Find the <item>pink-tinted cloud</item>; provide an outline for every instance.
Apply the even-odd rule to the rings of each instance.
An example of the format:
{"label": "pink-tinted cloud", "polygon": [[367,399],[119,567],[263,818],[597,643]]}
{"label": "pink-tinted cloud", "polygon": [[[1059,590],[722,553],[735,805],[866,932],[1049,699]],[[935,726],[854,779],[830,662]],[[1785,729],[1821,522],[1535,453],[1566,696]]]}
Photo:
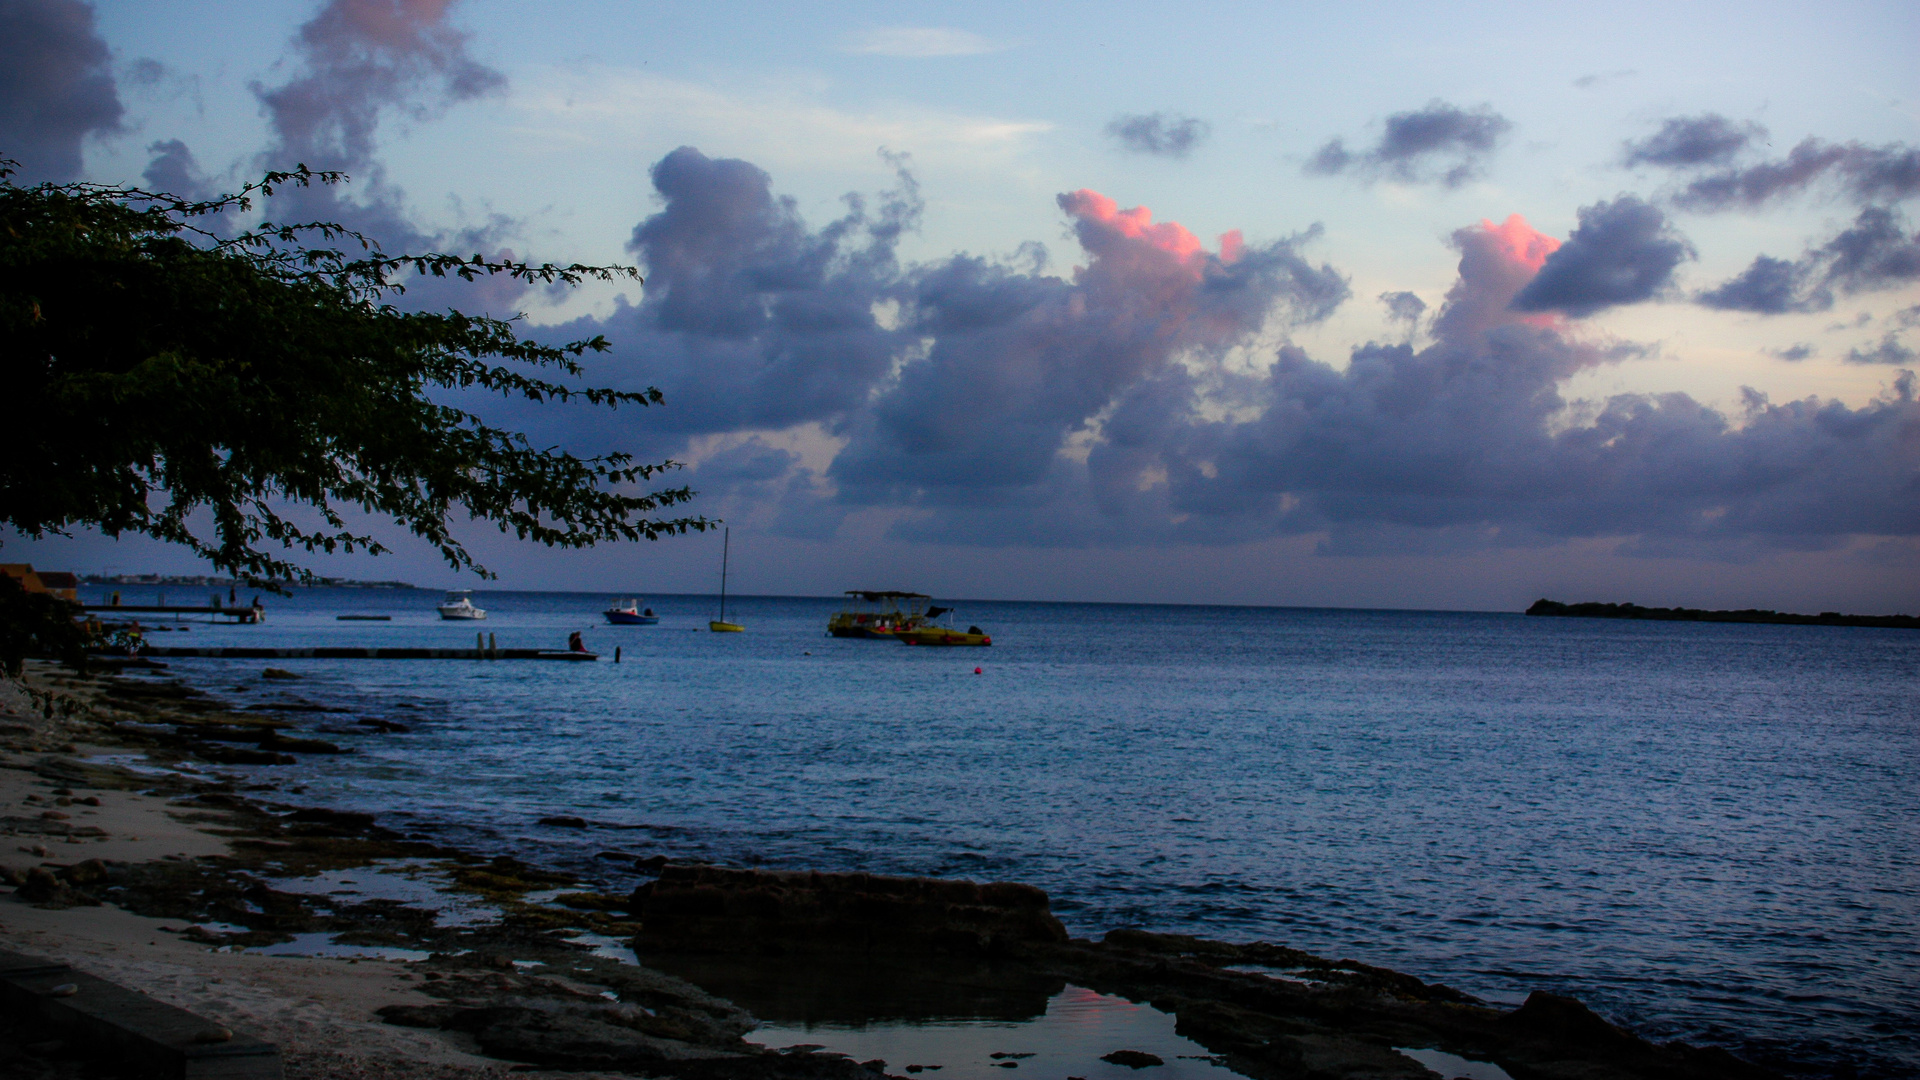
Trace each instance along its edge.
{"label": "pink-tinted cloud", "polygon": [[1101,254],[1116,250],[1119,240],[1144,240],[1147,245],[1173,256],[1182,263],[1190,262],[1203,253],[1203,245],[1189,230],[1175,222],[1153,223],[1151,210],[1143,205],[1120,211],[1116,200],[1089,189],[1083,189],[1059,196],[1058,203],[1080,226],[1082,244],[1091,252]]}
{"label": "pink-tinted cloud", "polygon": [[1536,277],[1550,255],[1559,249],[1562,242],[1533,228],[1521,215],[1515,213],[1498,225],[1484,218],[1479,225],[1456,230],[1451,242],[1461,253],[1458,279],[1448,293],[1436,326],[1436,333],[1454,337],[1482,333],[1497,325],[1516,322],[1545,327],[1555,325],[1560,317],[1550,312],[1522,316],[1509,310],[1514,297]]}

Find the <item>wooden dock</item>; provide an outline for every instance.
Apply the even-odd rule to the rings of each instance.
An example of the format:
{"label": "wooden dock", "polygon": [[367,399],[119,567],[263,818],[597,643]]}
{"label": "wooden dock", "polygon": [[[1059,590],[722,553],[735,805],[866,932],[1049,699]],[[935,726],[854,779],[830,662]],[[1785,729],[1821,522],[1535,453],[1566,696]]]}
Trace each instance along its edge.
{"label": "wooden dock", "polygon": [[163,658],[272,659],[341,659],[374,660],[441,659],[450,660],[533,660],[571,662],[590,662],[598,659],[598,653],[520,648],[405,648],[339,647],[228,647],[146,646],[139,650],[140,657]]}
{"label": "wooden dock", "polygon": [[264,620],[265,614],[264,608],[252,607],[197,605],[161,605],[89,604],[83,606],[86,612],[94,614],[156,614],[180,617],[201,615],[229,619],[241,624],[255,624]]}

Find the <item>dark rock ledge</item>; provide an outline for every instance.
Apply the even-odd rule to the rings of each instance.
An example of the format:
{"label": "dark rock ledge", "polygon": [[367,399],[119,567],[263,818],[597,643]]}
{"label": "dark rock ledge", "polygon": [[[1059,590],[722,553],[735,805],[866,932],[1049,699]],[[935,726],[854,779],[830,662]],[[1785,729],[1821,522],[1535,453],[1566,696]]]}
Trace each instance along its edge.
{"label": "dark rock ledge", "polygon": [[[786,873],[671,864],[635,892],[631,911],[641,924],[634,949],[650,966],[683,974],[754,1009],[773,987],[788,1010],[810,971],[828,982],[864,981],[895,1002],[906,987],[945,983],[993,1012],[1016,1011],[1023,990],[1031,1007],[1070,983],[1152,1005],[1177,1017],[1177,1030],[1223,1058],[1228,1067],[1255,1078],[1429,1078],[1433,1075],[1391,1047],[1428,1046],[1501,1065],[1516,1080],[1562,1080],[1762,1078],[1775,1075],[1718,1050],[1648,1042],[1608,1022],[1571,998],[1536,991],[1517,1010],[1495,1008],[1459,991],[1386,969],[1263,943],[1237,944],[1122,929],[1097,942],[1069,939],[1039,890],[1026,886],[852,874]],[[851,989],[819,988],[811,1019],[846,1019],[819,1013]],[[1247,966],[1289,972],[1289,980],[1241,970]]]}

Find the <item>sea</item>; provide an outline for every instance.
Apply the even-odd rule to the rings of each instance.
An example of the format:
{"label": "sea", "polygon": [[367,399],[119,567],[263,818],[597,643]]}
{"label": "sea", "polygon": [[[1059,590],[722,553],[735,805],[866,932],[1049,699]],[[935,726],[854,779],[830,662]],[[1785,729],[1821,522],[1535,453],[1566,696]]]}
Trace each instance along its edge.
{"label": "sea", "polygon": [[[1279,944],[1396,969],[1508,1005],[1539,989],[1570,995],[1650,1038],[1715,1045],[1798,1076],[1920,1077],[1920,632],[1866,628],[1636,622],[1417,611],[956,601],[956,621],[991,633],[989,648],[933,649],[825,636],[836,598],[729,597],[741,634],[708,633],[714,597],[641,596],[662,618],[657,626],[606,626],[608,594],[478,591],[484,623],[441,622],[436,591],[327,588],[264,596],[265,623],[154,632],[155,645],[472,646],[485,633],[501,648],[560,648],[579,630],[598,663],[437,660],[173,660],[173,671],[242,705],[305,700],[348,712],[293,714],[354,752],[259,770],[296,802],[370,811],[392,827],[568,870],[620,890],[640,879],[610,852],[757,867],[863,871],[1026,882],[1047,890],[1059,918],[1080,937],[1128,927]],[[125,602],[206,603],[209,588],[118,586]],[[589,820],[586,830],[538,824],[554,814]],[[263,679],[266,665],[294,671],[297,681]],[[378,733],[357,720],[397,722],[405,731]]]}

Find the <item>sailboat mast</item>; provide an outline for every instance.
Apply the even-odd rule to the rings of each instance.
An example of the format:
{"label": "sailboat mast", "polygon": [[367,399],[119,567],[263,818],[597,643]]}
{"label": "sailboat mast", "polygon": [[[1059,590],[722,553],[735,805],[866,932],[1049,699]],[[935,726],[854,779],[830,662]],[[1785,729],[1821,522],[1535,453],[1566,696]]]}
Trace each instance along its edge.
{"label": "sailboat mast", "polygon": [[728,560],[730,549],[730,527],[723,531],[723,567],[720,606],[720,621],[724,622],[726,618],[725,605]]}

